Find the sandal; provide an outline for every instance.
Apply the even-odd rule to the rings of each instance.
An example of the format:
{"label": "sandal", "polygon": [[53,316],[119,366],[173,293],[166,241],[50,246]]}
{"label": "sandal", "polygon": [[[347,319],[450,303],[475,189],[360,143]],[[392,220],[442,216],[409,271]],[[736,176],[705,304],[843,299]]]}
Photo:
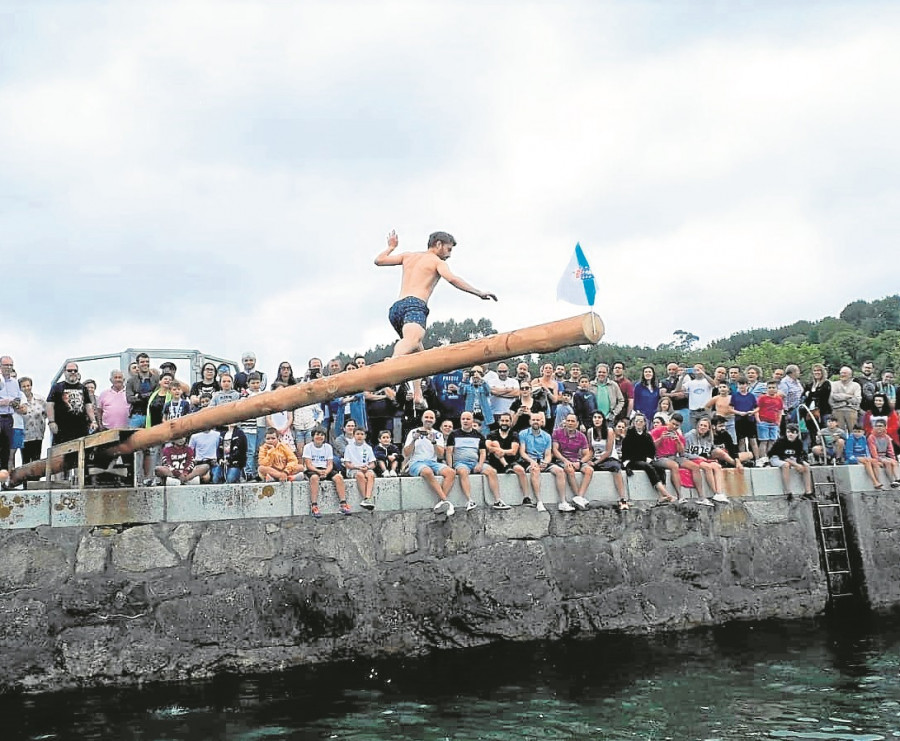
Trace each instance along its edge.
{"label": "sandal", "polygon": [[655,504],[656,507],[669,505],[672,501],[672,499],[661,498],[660,497]]}
{"label": "sandal", "polygon": [[884,485],[880,482],[874,485],[874,489],[880,491],[884,489]]}
{"label": "sandal", "polygon": [[627,500],[623,498],[619,500],[619,510],[622,511],[626,511],[630,509],[629,504]]}

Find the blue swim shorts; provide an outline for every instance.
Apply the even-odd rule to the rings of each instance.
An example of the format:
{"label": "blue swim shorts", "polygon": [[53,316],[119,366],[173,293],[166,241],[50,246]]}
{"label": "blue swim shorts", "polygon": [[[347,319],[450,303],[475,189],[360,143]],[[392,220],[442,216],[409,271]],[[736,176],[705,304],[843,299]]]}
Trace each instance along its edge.
{"label": "blue swim shorts", "polygon": [[401,338],[403,335],[403,325],[407,323],[415,323],[425,328],[429,309],[425,301],[417,297],[407,296],[395,302],[391,307],[389,311],[389,320],[391,324]]}

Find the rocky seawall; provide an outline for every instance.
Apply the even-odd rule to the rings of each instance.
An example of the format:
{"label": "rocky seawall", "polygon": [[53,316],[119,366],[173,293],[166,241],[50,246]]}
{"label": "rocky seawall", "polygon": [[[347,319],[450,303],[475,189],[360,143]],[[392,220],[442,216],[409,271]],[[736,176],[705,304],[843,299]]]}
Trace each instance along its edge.
{"label": "rocky seawall", "polygon": [[[495,641],[591,636],[601,632],[676,630],[737,620],[806,617],[824,612],[830,599],[814,502],[785,500],[775,469],[728,474],[729,503],[710,509],[691,504],[654,507],[655,494],[640,474],[628,480],[632,510],[620,513],[609,475],[597,475],[589,492],[592,508],[577,513],[542,512],[523,506],[493,512],[479,478],[472,479],[478,509],[449,517],[432,513],[433,497],[416,478],[380,481],[377,510],[342,517],[331,489],[323,491],[324,519],[309,517],[306,483],[109,491],[93,490],[5,492],[0,502],[0,691],[43,691],[75,686],[181,680],[227,672],[271,672],[297,665],[476,646]],[[837,483],[848,530],[856,589],[865,604],[880,609],[900,605],[900,493],[868,491],[862,469],[835,468],[815,472]],[[503,497],[513,505],[521,503],[514,480],[504,480]],[[556,500],[550,480],[543,487],[548,505]],[[351,484],[348,497],[357,510],[359,499]]]}

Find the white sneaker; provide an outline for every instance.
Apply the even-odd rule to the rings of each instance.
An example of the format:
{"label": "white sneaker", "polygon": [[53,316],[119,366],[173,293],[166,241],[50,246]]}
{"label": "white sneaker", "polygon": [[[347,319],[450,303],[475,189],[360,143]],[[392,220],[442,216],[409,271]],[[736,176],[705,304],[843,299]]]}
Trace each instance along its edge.
{"label": "white sneaker", "polygon": [[539,500],[538,501],[536,505],[536,510],[539,512],[545,512],[547,511],[545,506],[543,502]]}
{"label": "white sneaker", "polygon": [[769,461],[768,457],[764,456],[761,456],[757,461],[757,465],[761,467],[767,465]]}
{"label": "white sneaker", "polygon": [[477,507],[477,503],[471,500],[469,500],[466,505],[465,510],[467,512],[473,510]]}
{"label": "white sneaker", "polygon": [[588,500],[581,496],[575,496],[572,501],[575,506],[579,509],[583,511],[587,509],[589,504]]}
{"label": "white sneaker", "polygon": [[433,512],[440,513],[442,509],[446,506],[448,507],[452,507],[452,504],[447,500],[440,500],[433,508]]}
{"label": "white sneaker", "polygon": [[451,502],[450,503],[448,499],[447,504],[446,515],[449,517],[453,515],[455,513],[455,509]]}
{"label": "white sneaker", "polygon": [[715,494],[712,498],[714,501],[722,503],[727,503],[730,501],[728,496],[721,492]]}
{"label": "white sneaker", "polygon": [[511,507],[502,500],[498,500],[491,506],[495,510],[509,510]]}
{"label": "white sneaker", "polygon": [[697,504],[710,507],[715,507],[714,503],[707,498],[697,499]]}
{"label": "white sneaker", "polygon": [[572,512],[577,511],[575,507],[567,501],[563,501],[558,504],[558,510],[562,512]]}
{"label": "white sneaker", "polygon": [[677,501],[677,503],[682,504],[687,504],[692,502],[693,500],[689,497],[685,496],[681,496]]}

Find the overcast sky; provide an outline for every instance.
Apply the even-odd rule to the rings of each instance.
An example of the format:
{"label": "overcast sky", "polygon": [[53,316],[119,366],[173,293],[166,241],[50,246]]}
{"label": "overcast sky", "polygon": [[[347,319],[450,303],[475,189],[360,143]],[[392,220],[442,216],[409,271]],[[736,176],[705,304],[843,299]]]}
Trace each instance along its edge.
{"label": "overcast sky", "polygon": [[399,269],[372,265],[390,229],[398,230],[402,250],[423,249],[429,231],[448,230],[459,241],[449,267],[477,287],[499,294],[495,305],[442,285],[432,298],[432,320],[487,316],[501,332],[583,312],[555,299],[555,285],[579,240],[598,279],[597,307],[611,342],[657,345],[684,328],[707,342],[738,330],[834,315],[848,302],[896,293],[900,136],[900,4],[885,2],[599,2],[341,2],[0,2],[0,238],[3,302],[0,347],[42,390],[65,357],[143,347],[188,347],[235,359],[252,348],[270,376],[281,359],[303,368],[306,358],[362,349],[395,340],[385,315],[399,288]]}

